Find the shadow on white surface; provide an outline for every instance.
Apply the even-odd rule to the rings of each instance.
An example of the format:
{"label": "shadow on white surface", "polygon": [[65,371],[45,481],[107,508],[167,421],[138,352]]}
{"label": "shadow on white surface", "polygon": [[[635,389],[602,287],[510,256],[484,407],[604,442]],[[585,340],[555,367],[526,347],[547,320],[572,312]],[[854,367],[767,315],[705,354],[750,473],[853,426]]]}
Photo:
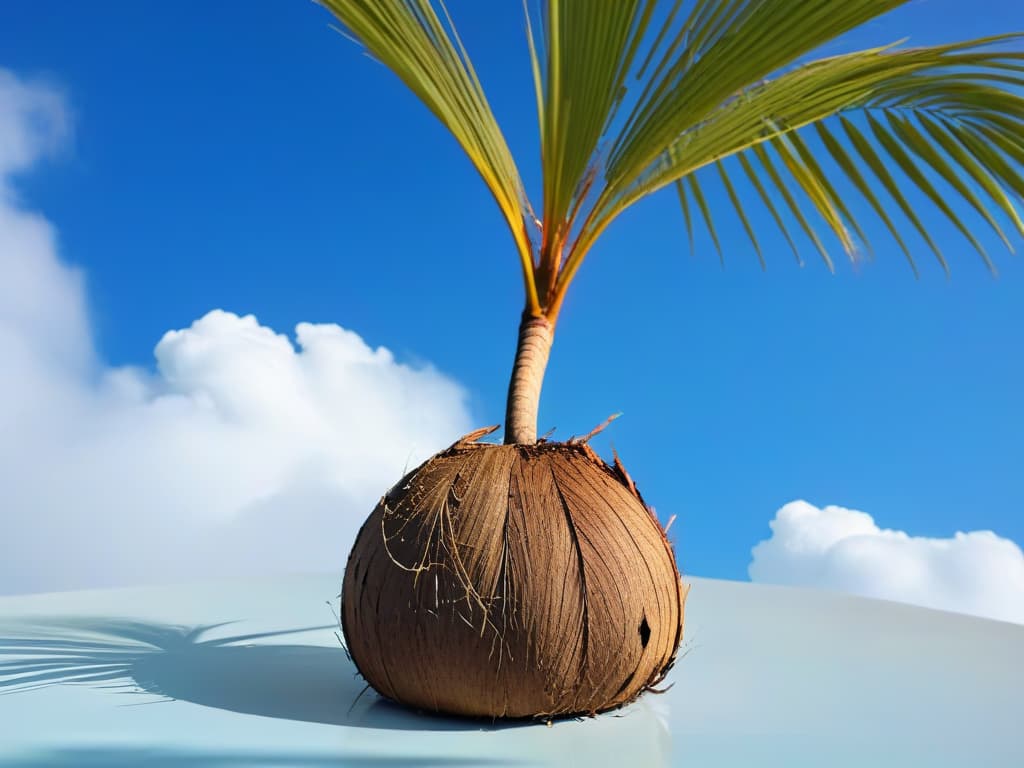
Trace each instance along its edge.
{"label": "shadow on white surface", "polygon": [[363,728],[426,731],[474,731],[516,728],[530,723],[502,723],[445,717],[415,712],[380,698],[366,686],[342,647],[270,643],[285,635],[332,628],[323,626],[242,635],[206,637],[231,623],[186,627],[147,622],[110,619],[67,618],[26,625],[0,638],[0,695],[61,684],[88,685],[112,690],[128,696],[123,706],[154,705],[173,699],[244,714],[314,723],[353,726]]}
{"label": "shadow on white surface", "polygon": [[621,712],[545,725],[497,727],[490,723],[423,716],[385,703],[364,688],[329,626],[305,631],[298,628],[330,624],[323,601],[337,594],[337,573],[314,575],[0,598],[0,768],[56,766],[180,766],[465,765],[507,762],[550,766],[699,766],[703,768],[842,768],[927,766],[931,768],[1012,767],[1024,766],[1024,744],[1020,724],[1020,691],[1024,689],[1024,627],[826,592],[695,579],[687,605],[687,654],[670,674],[674,687],[663,696],[645,696]]}
{"label": "shadow on white surface", "polygon": [[242,768],[246,766],[257,768],[325,768],[329,766],[344,766],[348,768],[387,768],[402,766],[413,768],[428,768],[448,766],[516,765],[516,762],[454,756],[428,757],[403,756],[395,757],[369,755],[313,756],[303,754],[271,753],[253,751],[234,753],[118,746],[102,747],[85,746],[78,748],[68,748],[10,761],[0,757],[0,768],[55,768],[61,766],[88,768],[187,768]]}

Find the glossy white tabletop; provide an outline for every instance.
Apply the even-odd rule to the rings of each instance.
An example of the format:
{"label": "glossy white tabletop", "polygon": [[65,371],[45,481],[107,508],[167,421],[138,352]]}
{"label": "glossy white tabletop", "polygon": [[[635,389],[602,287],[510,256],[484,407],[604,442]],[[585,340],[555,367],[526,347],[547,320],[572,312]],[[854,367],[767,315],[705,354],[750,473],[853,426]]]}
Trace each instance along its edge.
{"label": "glossy white tabletop", "polygon": [[621,712],[576,721],[506,726],[419,715],[382,701],[362,686],[335,635],[331,606],[338,592],[338,576],[326,575],[0,598],[0,768],[12,766],[157,766],[457,766],[461,765],[768,766],[1024,766],[1024,627],[834,594],[691,578],[683,657],[669,677],[674,686],[662,696],[649,694]]}

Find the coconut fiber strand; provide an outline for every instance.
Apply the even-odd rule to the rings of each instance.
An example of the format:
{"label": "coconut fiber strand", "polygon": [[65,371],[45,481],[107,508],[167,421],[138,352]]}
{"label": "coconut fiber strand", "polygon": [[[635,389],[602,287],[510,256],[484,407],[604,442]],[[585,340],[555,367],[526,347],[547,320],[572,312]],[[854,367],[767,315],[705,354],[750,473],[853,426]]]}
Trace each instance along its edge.
{"label": "coconut fiber strand", "polygon": [[407,475],[381,500],[361,529],[348,561],[342,593],[342,624],[350,654],[363,677],[383,696],[424,710],[483,717],[539,717],[591,713],[618,707],[661,680],[673,662],[682,634],[685,595],[665,533],[616,459],[615,467],[605,464],[584,442],[495,445],[475,442],[487,429],[464,438]]}

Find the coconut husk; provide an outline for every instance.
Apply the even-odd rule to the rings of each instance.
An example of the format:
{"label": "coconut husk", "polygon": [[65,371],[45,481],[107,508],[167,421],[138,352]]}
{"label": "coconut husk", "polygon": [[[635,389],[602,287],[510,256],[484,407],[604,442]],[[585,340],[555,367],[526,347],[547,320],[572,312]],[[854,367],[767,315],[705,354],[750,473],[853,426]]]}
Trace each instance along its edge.
{"label": "coconut husk", "polygon": [[384,496],[360,530],[346,567],[342,596],[342,625],[349,652],[361,674],[382,696],[424,710],[481,717],[547,717],[595,713],[623,705],[661,681],[674,660],[682,635],[685,594],[666,535],[618,461],[609,467],[584,442],[495,445],[475,442],[487,429],[464,438],[408,474]]}

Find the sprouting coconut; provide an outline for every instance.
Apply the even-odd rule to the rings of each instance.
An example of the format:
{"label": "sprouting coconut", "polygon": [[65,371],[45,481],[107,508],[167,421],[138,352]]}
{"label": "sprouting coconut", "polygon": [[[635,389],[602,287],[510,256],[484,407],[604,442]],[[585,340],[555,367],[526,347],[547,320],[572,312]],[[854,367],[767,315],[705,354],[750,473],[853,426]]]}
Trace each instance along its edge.
{"label": "sprouting coconut", "polygon": [[364,677],[384,696],[426,709],[462,714],[518,717],[596,712],[625,703],[664,676],[681,638],[684,594],[669,542],[621,467],[608,467],[584,442],[495,445],[474,442],[484,431],[468,436],[412,472],[384,497],[360,532],[346,570],[342,617],[351,653]]}
{"label": "sprouting coconut", "polygon": [[[787,220],[795,221],[831,269],[833,265],[812,221],[823,223],[852,259],[866,237],[851,208],[854,190],[889,230],[915,270],[914,259],[890,213],[901,212],[945,267],[946,260],[901,189],[908,182],[932,202],[988,261],[982,245],[949,204],[965,200],[1009,246],[996,215],[1004,216],[1024,235],[1010,194],[1023,194],[1024,73],[1015,35],[916,49],[874,48],[795,65],[810,52],[908,0],[618,0],[548,0],[541,19],[526,17],[540,126],[543,204],[536,214],[452,21],[428,0],[321,0],[373,57],[392,70],[453,133],[483,178],[510,228],[523,271],[525,306],[508,394],[504,446],[478,442],[494,428],[468,435],[406,476],[385,495],[361,529],[349,558],[342,593],[342,625],[351,655],[363,677],[383,696],[426,710],[485,717],[543,717],[600,712],[624,704],[665,677],[682,639],[684,596],[671,545],[617,457],[609,466],[581,440],[562,443],[537,440],[537,412],[543,377],[565,293],[598,237],[620,213],[638,200],[674,182],[690,237],[694,210],[719,246],[705,182],[717,182],[764,265],[746,199],[758,200],[796,253]],[[883,189],[896,207],[878,199]]]}

